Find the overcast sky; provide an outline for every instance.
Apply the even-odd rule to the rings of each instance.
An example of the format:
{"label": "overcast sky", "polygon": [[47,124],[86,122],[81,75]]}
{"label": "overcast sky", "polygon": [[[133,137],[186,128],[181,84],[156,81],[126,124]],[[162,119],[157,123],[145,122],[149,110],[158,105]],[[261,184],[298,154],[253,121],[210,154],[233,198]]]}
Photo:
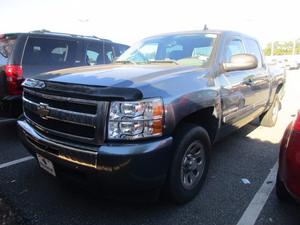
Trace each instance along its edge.
{"label": "overcast sky", "polygon": [[95,35],[99,37],[110,39],[114,41],[132,44],[140,39],[151,35],[173,31],[196,30],[202,29],[205,23],[212,29],[219,29],[234,30],[244,32],[259,39],[263,45],[272,40],[282,40],[300,38],[300,22],[299,3],[295,0],[275,1],[253,0],[249,1],[237,0],[209,0],[207,1],[195,0],[109,0],[105,1],[101,0],[0,0],[0,7],[1,11],[0,16],[0,33],[13,32],[23,32],[41,29],[46,29],[51,31],[90,35]]}

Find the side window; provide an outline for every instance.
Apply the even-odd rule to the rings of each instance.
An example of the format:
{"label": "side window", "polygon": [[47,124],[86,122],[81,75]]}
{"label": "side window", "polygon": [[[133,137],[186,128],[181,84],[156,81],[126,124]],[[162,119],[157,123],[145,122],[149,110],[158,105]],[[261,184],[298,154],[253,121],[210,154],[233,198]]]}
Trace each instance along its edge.
{"label": "side window", "polygon": [[114,58],[114,54],[113,50],[112,45],[111,43],[105,43],[104,52],[104,58],[105,64],[108,64],[112,62]]}
{"label": "side window", "polygon": [[25,48],[22,64],[24,65],[37,66],[35,65],[46,66],[55,66],[53,67],[59,66],[64,67],[69,66],[73,66],[75,62],[77,43],[76,41],[71,41],[62,39],[44,38],[40,38],[30,37]]}
{"label": "side window", "polygon": [[93,65],[108,64],[112,62],[114,57],[113,49],[111,43],[107,43],[102,41],[89,41],[87,46],[86,53],[86,63],[89,65]]}
{"label": "side window", "polygon": [[87,50],[86,53],[86,61],[88,64],[89,65],[95,65],[98,57],[99,55],[99,53],[95,51],[91,50]]}
{"label": "side window", "polygon": [[258,67],[262,67],[262,58],[261,51],[257,42],[258,41],[252,40],[254,39],[249,39],[247,38],[245,42],[245,44],[247,51],[249,54],[253,54],[257,58],[258,62]]}
{"label": "side window", "polygon": [[104,53],[103,49],[104,47],[104,43],[101,41],[89,41],[87,45],[85,56],[86,60],[85,60],[88,65],[94,65],[101,64],[105,64],[104,57]]}
{"label": "side window", "polygon": [[0,66],[5,65],[6,65],[11,54],[13,50],[14,45],[16,40],[14,39],[6,39],[2,38],[4,39],[0,39]]}
{"label": "side window", "polygon": [[7,57],[6,59],[1,53],[0,56],[0,66],[6,65],[7,61]]}
{"label": "side window", "polygon": [[244,50],[243,42],[239,39],[233,39],[235,40],[231,40],[225,47],[225,62],[230,62],[231,57],[234,55],[241,54],[245,53],[245,48]]}

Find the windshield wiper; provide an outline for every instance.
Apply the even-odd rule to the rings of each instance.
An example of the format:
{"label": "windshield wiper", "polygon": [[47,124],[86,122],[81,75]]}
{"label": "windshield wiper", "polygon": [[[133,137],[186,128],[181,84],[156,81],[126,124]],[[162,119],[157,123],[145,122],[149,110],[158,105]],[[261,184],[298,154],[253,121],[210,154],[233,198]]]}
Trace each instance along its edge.
{"label": "windshield wiper", "polygon": [[173,60],[152,60],[148,62],[150,64],[154,63],[152,64],[159,63],[173,63],[177,65],[179,65],[179,63],[177,61]]}
{"label": "windshield wiper", "polygon": [[129,60],[118,60],[113,63],[129,64],[136,64],[136,62]]}

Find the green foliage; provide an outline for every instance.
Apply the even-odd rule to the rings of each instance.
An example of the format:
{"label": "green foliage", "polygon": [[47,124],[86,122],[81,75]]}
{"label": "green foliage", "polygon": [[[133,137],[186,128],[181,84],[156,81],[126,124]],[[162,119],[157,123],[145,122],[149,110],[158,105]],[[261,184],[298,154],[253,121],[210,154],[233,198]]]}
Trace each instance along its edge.
{"label": "green foliage", "polygon": [[[273,55],[292,55],[293,53],[294,41],[284,41],[286,42],[275,41],[273,44],[274,48],[273,51]],[[272,47],[272,43],[268,43],[266,47],[264,49],[264,53],[266,56],[270,56],[272,51],[271,49]],[[300,54],[300,39],[297,39],[296,42],[295,54]]]}

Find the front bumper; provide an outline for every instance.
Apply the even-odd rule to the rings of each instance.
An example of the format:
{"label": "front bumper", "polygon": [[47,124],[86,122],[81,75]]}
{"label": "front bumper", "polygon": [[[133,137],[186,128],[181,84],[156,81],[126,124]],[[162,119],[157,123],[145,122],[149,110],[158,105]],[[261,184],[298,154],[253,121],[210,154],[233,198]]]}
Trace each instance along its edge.
{"label": "front bumper", "polygon": [[125,189],[151,189],[163,185],[172,159],[172,137],[163,138],[159,140],[154,140],[133,144],[115,143],[107,144],[88,150],[83,146],[71,146],[65,143],[55,141],[43,136],[24,120],[20,120],[18,123],[20,137],[24,145],[32,155],[36,156],[37,153],[52,161],[56,168],[61,168],[66,169],[70,175],[78,173],[82,174],[86,178],[92,181],[98,181],[102,186],[111,188],[115,187]]}

